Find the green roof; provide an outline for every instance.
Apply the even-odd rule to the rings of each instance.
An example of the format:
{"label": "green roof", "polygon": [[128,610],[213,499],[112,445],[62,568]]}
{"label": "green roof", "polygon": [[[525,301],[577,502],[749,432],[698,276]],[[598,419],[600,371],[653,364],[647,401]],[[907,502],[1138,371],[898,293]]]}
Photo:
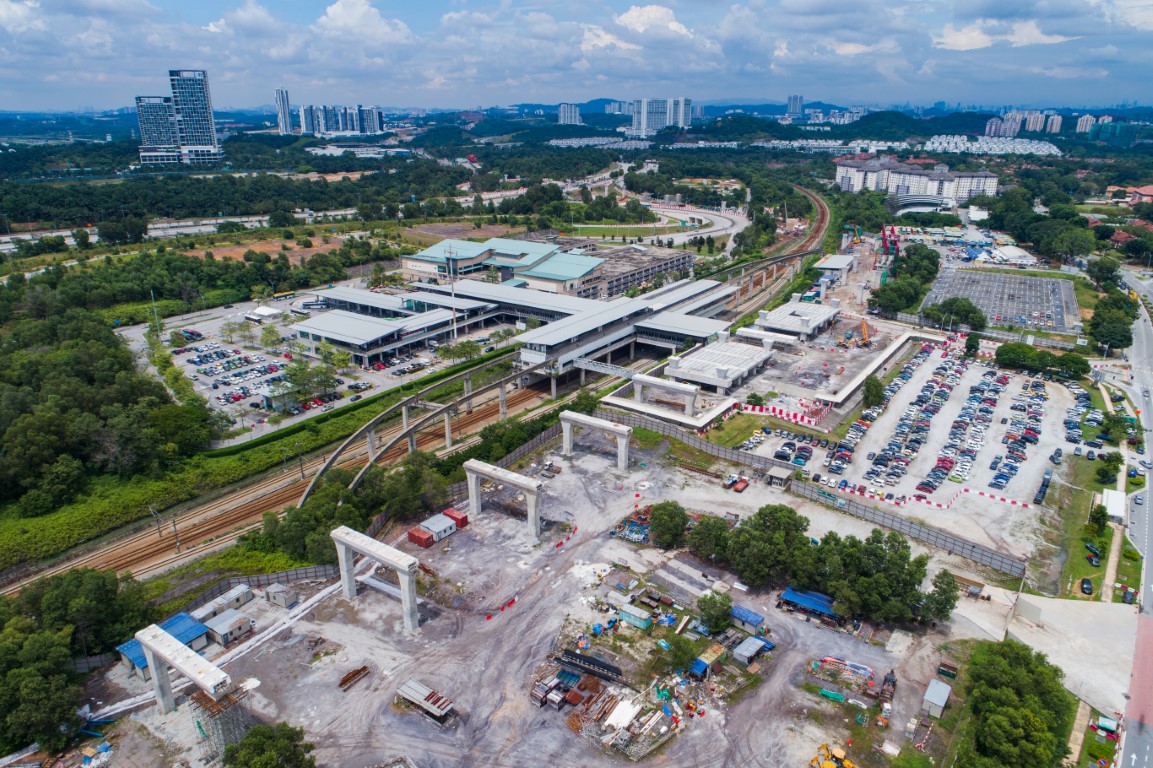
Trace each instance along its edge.
{"label": "green roof", "polygon": [[427,248],[409,257],[422,260],[440,263],[445,263],[450,256],[454,259],[468,259],[480,256],[490,249],[489,243],[478,243],[462,240],[448,239]]}
{"label": "green roof", "polygon": [[521,277],[563,281],[579,279],[590,273],[603,263],[603,259],[571,253],[557,253],[541,263],[528,270],[518,273]]}

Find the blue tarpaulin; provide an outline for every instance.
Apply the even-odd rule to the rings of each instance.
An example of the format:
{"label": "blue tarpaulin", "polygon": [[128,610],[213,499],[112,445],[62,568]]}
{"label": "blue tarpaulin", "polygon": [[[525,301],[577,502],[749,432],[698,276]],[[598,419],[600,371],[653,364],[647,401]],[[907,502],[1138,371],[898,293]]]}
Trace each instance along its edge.
{"label": "blue tarpaulin", "polygon": [[703,660],[699,659],[695,659],[691,667],[691,674],[702,677],[706,675],[708,668],[707,664]]}
{"label": "blue tarpaulin", "polygon": [[789,586],[782,594],[780,599],[784,602],[809,611],[835,618],[840,618],[832,609],[833,597],[816,592],[795,590]]}
{"label": "blue tarpaulin", "polygon": [[765,647],[767,651],[771,651],[775,649],[775,643],[774,643],[766,638],[765,637],[755,636]]}
{"label": "blue tarpaulin", "polygon": [[[187,613],[179,613],[160,623],[159,627],[174,637],[180,642],[187,645],[208,632],[204,624],[194,619]],[[130,660],[137,669],[144,669],[148,666],[141,643],[135,638],[117,647],[118,651]]]}
{"label": "blue tarpaulin", "polygon": [[765,620],[763,616],[751,610],[739,605],[733,605],[731,612],[731,616],[738,621],[754,629],[759,628]]}

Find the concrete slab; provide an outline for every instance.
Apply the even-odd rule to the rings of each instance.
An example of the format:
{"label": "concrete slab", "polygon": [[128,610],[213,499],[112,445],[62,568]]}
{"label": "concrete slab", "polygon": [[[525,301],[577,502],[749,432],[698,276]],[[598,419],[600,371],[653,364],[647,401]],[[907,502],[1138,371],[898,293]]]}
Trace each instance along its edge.
{"label": "concrete slab", "polygon": [[[1008,629],[1008,636],[1046,654],[1050,661],[1065,671],[1066,688],[1100,712],[1124,711],[1135,653],[1138,614],[1135,607],[1117,603],[1103,603],[1095,601],[1073,601],[1023,595]],[[1030,607],[1040,611],[1040,620],[1036,623],[1021,618],[1021,609]]]}

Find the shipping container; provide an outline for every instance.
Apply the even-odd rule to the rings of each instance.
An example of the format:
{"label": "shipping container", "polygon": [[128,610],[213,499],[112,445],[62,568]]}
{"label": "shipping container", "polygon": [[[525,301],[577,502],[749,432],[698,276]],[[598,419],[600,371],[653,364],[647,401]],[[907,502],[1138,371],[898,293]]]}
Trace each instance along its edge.
{"label": "shipping container", "polygon": [[454,522],[457,528],[460,529],[467,527],[469,520],[468,515],[465,513],[453,508],[449,508],[444,511],[443,514]]}
{"label": "shipping container", "polygon": [[408,530],[408,540],[413,543],[423,548],[430,548],[435,542],[435,538],[432,533],[419,527],[413,527]]}

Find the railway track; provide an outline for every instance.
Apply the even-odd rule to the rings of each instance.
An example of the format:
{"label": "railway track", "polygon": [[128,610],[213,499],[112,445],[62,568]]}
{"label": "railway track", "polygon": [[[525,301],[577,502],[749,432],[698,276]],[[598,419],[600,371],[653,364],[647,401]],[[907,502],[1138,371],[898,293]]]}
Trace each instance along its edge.
{"label": "railway track", "polygon": [[[155,575],[177,565],[233,543],[238,537],[259,527],[266,511],[280,512],[298,501],[313,474],[323,465],[325,457],[320,455],[303,463],[304,480],[298,476],[299,467],[288,465],[280,473],[197,508],[179,517],[163,520],[157,528],[148,528],[86,554],[44,568],[3,588],[2,594],[16,594],[30,581],[76,568],[112,569],[120,573],[130,572],[139,578]],[[461,435],[478,432],[483,426],[500,419],[499,400],[494,399],[474,406],[472,414],[462,413],[453,420],[453,433]],[[515,414],[549,397],[545,388],[529,387],[511,392],[506,399],[508,414]],[[439,422],[417,433],[418,450],[432,451],[444,443],[444,427]],[[353,447],[339,468],[355,471],[361,467],[368,450],[367,439]],[[384,466],[400,460],[408,451],[402,444],[379,458],[376,464]],[[387,441],[402,431],[399,425],[380,435],[381,440]],[[593,390],[604,388],[616,380],[610,379],[588,387]],[[633,367],[647,363],[642,360],[634,362]]]}

